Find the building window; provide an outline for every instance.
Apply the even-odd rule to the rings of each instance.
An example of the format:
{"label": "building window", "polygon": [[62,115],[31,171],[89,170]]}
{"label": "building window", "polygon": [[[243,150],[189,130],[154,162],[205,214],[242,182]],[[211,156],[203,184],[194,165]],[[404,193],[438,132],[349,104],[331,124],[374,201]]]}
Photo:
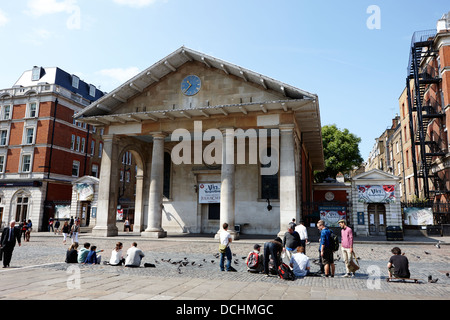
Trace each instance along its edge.
{"label": "building window", "polygon": [[21,170],[23,173],[27,173],[31,172],[31,155],[29,154],[27,154],[22,156],[22,166]]}
{"label": "building window", "polygon": [[[278,171],[276,174],[272,175],[261,175],[261,199],[267,200],[265,199],[274,200],[279,199],[279,180]],[[269,168],[271,167],[271,163],[265,165],[261,163],[261,168]],[[267,156],[271,158],[271,149],[268,149]]]}
{"label": "building window", "polygon": [[3,106],[2,110],[2,114],[1,119],[4,120],[10,120],[11,118],[11,107],[10,105],[7,105]]}
{"label": "building window", "polygon": [[82,138],[81,143],[81,152],[84,153],[85,149],[85,145],[86,141],[85,138]]}
{"label": "building window", "polygon": [[41,77],[41,68],[39,67],[34,67],[32,70],[32,81],[38,81]]}
{"label": "building window", "polygon": [[101,158],[102,156],[103,147],[103,143],[99,143],[99,152],[98,157]]}
{"label": "building window", "polygon": [[77,76],[73,75],[72,76],[72,86],[77,89],[79,89],[79,80],[80,80]]}
{"label": "building window", "polygon": [[80,149],[80,140],[81,140],[79,136],[77,136],[76,139],[76,151],[78,151],[79,153]]}
{"label": "building window", "polygon": [[28,197],[20,195],[17,199],[16,214],[16,221],[22,221],[27,219],[28,205],[29,201]]}
{"label": "building window", "polygon": [[72,171],[72,175],[73,177],[77,177],[79,176],[80,162],[78,161],[73,161]]}
{"label": "building window", "polygon": [[94,177],[98,178],[98,167],[99,169],[98,165],[94,164],[92,166],[92,174],[90,174]]}
{"label": "building window", "polygon": [[33,118],[37,117],[37,103],[33,102],[28,105],[28,110],[27,114],[29,118]]}
{"label": "building window", "polygon": [[5,157],[4,155],[0,155],[0,173],[4,173],[5,165]]}
{"label": "building window", "polygon": [[6,146],[8,141],[8,130],[1,130],[0,133],[0,146]]}
{"label": "building window", "polygon": [[75,145],[76,137],[73,133],[71,139],[71,145],[70,149],[73,150],[75,150]]}
{"label": "building window", "polygon": [[95,144],[96,144],[95,140],[92,140],[91,143],[91,155],[94,156],[95,152]]}
{"label": "building window", "polygon": [[25,143],[29,145],[34,143],[34,128],[26,128]]}
{"label": "building window", "polygon": [[170,199],[171,189],[171,164],[172,166],[171,154],[165,151],[164,156],[164,171],[163,190],[163,196],[167,198],[168,199]]}
{"label": "building window", "polygon": [[91,84],[90,87],[90,92],[89,90],[90,96],[95,97],[96,95],[96,88],[95,86]]}

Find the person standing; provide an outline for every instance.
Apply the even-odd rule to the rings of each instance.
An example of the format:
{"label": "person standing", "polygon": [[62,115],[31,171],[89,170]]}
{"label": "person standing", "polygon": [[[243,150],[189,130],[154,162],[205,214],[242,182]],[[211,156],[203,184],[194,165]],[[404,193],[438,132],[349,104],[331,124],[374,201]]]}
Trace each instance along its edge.
{"label": "person standing", "polygon": [[331,232],[325,225],[324,220],[319,220],[317,224],[317,228],[321,231],[319,249],[320,255],[322,259],[322,262],[324,266],[324,271],[325,277],[330,277],[328,276],[334,277],[335,271],[335,267],[333,254],[333,250],[331,246]]}
{"label": "person standing", "polygon": [[10,263],[15,246],[17,242],[20,248],[21,244],[21,231],[15,227],[15,220],[12,220],[9,227],[3,229],[0,245],[3,257],[3,268],[7,268],[10,267]]}
{"label": "person standing", "polygon": [[307,229],[304,225],[304,223],[301,219],[299,223],[295,228],[295,231],[299,233],[300,239],[300,246],[301,246],[305,248],[305,256],[306,254],[306,245],[308,242],[308,238]]}
{"label": "person standing", "polygon": [[125,230],[128,234],[130,230],[131,229],[130,227],[130,223],[128,219],[128,217],[124,222],[124,232]]}
{"label": "person standing", "polygon": [[57,218],[54,224],[54,229],[55,227],[54,232],[56,234],[58,233],[59,235],[60,229],[59,231],[60,226],[60,222]]}
{"label": "person standing", "polygon": [[76,242],[77,244],[78,242],[78,237],[80,230],[80,221],[78,220],[77,219],[75,223],[72,227],[71,232],[72,236],[71,241],[72,239],[72,244]]}
{"label": "person standing", "polygon": [[51,216],[49,219],[48,230],[49,233],[51,228],[52,232],[54,232],[54,228],[53,223],[54,225],[54,220]]}
{"label": "person standing", "polygon": [[65,221],[63,226],[62,228],[63,240],[63,244],[65,244],[67,239],[67,235],[68,235],[70,231],[70,228],[68,222],[69,221]]}
{"label": "person standing", "polygon": [[28,242],[30,241],[30,239],[32,228],[32,221],[29,219],[27,222],[27,227],[25,241]]}
{"label": "person standing", "polygon": [[[227,272],[228,271],[235,272],[236,271],[231,265],[232,257],[232,253],[229,245],[232,241],[232,239],[231,235],[228,231],[228,227],[229,227],[228,223],[224,223],[222,227],[223,228],[220,232],[219,237],[220,241],[220,245],[224,247],[225,248],[223,252],[220,252],[220,269],[221,271],[225,271],[225,267]],[[225,262],[225,257],[227,260],[226,266],[224,266]]]}
{"label": "person standing", "polygon": [[349,266],[353,258],[353,233],[351,228],[347,226],[346,221],[341,219],[338,223],[341,228],[341,246],[342,254],[344,261],[346,269],[346,274],[342,277],[351,277],[355,275],[355,273],[350,271]]}
{"label": "person standing", "polygon": [[300,246],[300,238],[299,234],[295,231],[294,230],[295,226],[294,228],[292,224],[289,224],[288,229],[288,230],[285,234],[283,240],[283,245],[287,260],[290,261],[293,253],[296,251],[298,246]]}

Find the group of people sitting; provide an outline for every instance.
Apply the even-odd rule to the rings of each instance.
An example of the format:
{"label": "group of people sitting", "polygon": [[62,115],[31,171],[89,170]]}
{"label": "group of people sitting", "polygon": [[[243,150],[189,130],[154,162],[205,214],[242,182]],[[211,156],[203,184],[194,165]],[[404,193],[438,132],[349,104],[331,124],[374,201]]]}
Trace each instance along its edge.
{"label": "group of people sitting", "polygon": [[[137,243],[133,242],[131,246],[127,251],[125,257],[123,251],[123,245],[121,242],[117,242],[115,247],[112,251],[111,256],[109,261],[103,263],[112,266],[118,266],[123,265],[126,267],[140,267],[142,259],[145,256],[142,250],[137,248]],[[102,256],[98,254],[105,251],[103,250],[97,250],[97,246],[91,246],[89,242],[84,243],[83,247],[78,251],[78,243],[76,242],[71,245],[66,254],[66,263],[95,264],[100,264]]]}
{"label": "group of people sitting", "polygon": [[[278,237],[273,240],[264,243],[263,253],[261,253],[261,247],[259,244],[255,244],[252,252],[249,253],[246,259],[247,271],[253,273],[264,273],[268,276],[270,275],[278,275],[278,267],[283,263],[281,257],[283,250],[283,246],[281,238]],[[310,275],[310,259],[305,254],[305,247],[301,246],[298,246],[295,251],[290,251],[289,265],[296,277],[301,278]]]}

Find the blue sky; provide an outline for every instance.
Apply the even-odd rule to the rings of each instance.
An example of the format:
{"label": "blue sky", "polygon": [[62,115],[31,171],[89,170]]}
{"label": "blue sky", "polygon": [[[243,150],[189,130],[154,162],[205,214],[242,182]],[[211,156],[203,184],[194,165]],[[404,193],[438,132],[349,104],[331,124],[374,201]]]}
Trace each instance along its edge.
{"label": "blue sky", "polygon": [[[335,124],[342,129],[346,128],[361,138],[360,152],[366,160],[377,138],[390,125],[393,117],[399,112],[398,99],[405,85],[410,41],[414,31],[433,29],[442,15],[450,10],[448,0],[432,0],[427,3],[415,0],[384,1],[380,0],[328,1],[280,0],[230,0],[226,1],[204,0],[19,0],[0,3],[0,37],[2,45],[0,64],[0,88],[10,88],[23,72],[35,65],[47,67],[59,67],[109,92],[133,76],[182,46],[197,50],[319,95],[322,125]],[[367,11],[372,4],[380,9],[379,29],[369,29],[366,21],[372,22],[374,11]]]}

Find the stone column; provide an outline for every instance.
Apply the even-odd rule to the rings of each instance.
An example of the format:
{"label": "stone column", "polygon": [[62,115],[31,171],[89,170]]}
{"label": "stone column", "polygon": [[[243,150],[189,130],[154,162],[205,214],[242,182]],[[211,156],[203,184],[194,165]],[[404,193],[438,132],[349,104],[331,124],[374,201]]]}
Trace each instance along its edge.
{"label": "stone column", "polygon": [[134,221],[133,232],[140,232],[142,231],[143,223],[143,182],[144,178],[143,175],[139,175],[137,176],[136,177],[136,186],[135,207],[135,216]]}
{"label": "stone column", "polygon": [[162,238],[167,236],[167,232],[162,229],[162,207],[164,175],[164,140],[166,135],[162,133],[155,133],[153,136],[153,147],[152,156],[151,173],[149,197],[148,227],[145,231],[141,233],[141,237]]}
{"label": "stone column", "polygon": [[234,144],[234,129],[223,129],[222,154],[221,183],[220,210],[220,228],[215,238],[219,237],[220,230],[222,230],[222,225],[226,222],[229,226],[228,231],[231,235],[233,240],[239,240],[239,234],[234,230],[235,222],[235,177]]}
{"label": "stone column", "polygon": [[278,236],[283,236],[287,231],[288,224],[292,219],[297,217],[297,210],[296,206],[297,202],[296,179],[294,147],[294,125],[287,125],[283,126],[280,126],[280,201],[280,231]]}
{"label": "stone column", "polygon": [[118,235],[118,229],[116,225],[117,204],[118,194],[118,168],[119,161],[118,148],[118,144],[113,135],[104,135],[102,140],[104,140],[99,184],[98,199],[97,214],[96,225],[92,231],[93,236],[109,237]]}

